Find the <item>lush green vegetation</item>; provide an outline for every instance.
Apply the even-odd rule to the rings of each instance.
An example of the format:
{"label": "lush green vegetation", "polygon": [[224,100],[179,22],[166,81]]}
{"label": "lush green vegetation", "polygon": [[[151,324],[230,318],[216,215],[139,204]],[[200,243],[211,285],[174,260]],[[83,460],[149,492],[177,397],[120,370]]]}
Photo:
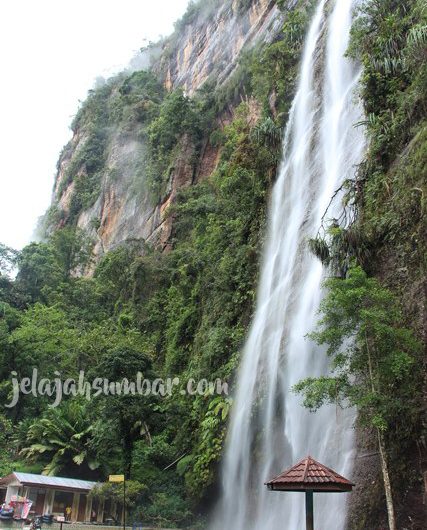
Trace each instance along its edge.
{"label": "lush green vegetation", "polygon": [[[73,153],[60,186],[60,192],[64,192],[69,183],[74,182],[74,190],[71,200],[69,215],[72,221],[83,210],[91,206],[99,194],[100,189],[101,173],[104,168],[106,159],[106,151],[108,143],[108,101],[112,88],[112,83],[108,83],[97,89],[91,91],[85,103],[75,117],[72,126],[74,132],[78,131],[82,136],[77,152]],[[65,149],[63,154],[67,154],[71,146],[69,145]]]}
{"label": "lush green vegetation", "polygon": [[[250,108],[242,104],[232,124],[223,131],[223,155],[218,170],[206,182],[181,193],[172,213],[175,217],[174,250],[168,255],[161,255],[137,242],[127,244],[106,255],[97,267],[93,278],[78,278],[72,272],[84,269],[88,262],[87,242],[81,232],[73,228],[58,229],[46,243],[30,244],[19,256],[20,269],[15,282],[3,277],[9,292],[3,318],[5,351],[3,366],[4,379],[14,369],[20,377],[30,376],[35,367],[45,377],[53,377],[57,369],[63,377],[77,377],[81,368],[96,377],[106,377],[113,381],[126,377],[132,380],[139,369],[148,377],[180,375],[183,380],[205,378],[230,378],[238,361],[239,350],[250,318],[256,284],[259,250],[265,215],[266,193],[276,166],[276,142],[271,146],[256,134],[249,120]],[[11,413],[18,428],[15,434],[16,457],[39,463],[47,472],[100,477],[111,471],[124,469],[130,477],[148,487],[150,494],[144,498],[154,519],[171,512],[171,522],[182,521],[214,481],[215,466],[220,456],[229,406],[227,397],[199,396],[195,399],[180,395],[168,400],[119,396],[95,399],[86,404],[69,399],[56,409],[47,410],[48,398],[23,397]],[[5,380],[1,388],[2,397],[6,402],[10,394],[10,381]],[[179,464],[168,468],[178,458]]]}
{"label": "lush green vegetation", "polygon": [[[422,404],[422,375],[418,366],[422,362],[421,343],[415,339],[413,331],[402,326],[403,319],[401,308],[393,294],[375,279],[369,278],[360,267],[352,267],[347,273],[346,278],[331,278],[324,283],[328,294],[321,304],[322,318],[319,323],[319,329],[310,336],[320,345],[327,345],[331,361],[332,375],[318,378],[309,378],[296,385],[295,390],[304,394],[304,405],[314,411],[327,402],[343,406],[356,406],[358,413],[358,421],[362,426],[373,429],[377,436],[389,516],[389,528],[396,528],[395,513],[389,467],[393,449],[402,454],[409,450],[420,429]],[[393,437],[393,444],[388,445],[390,431]]]}
{"label": "lush green vegetation", "polygon": [[[320,231],[320,236],[311,242],[311,249],[341,278],[329,281],[330,295],[324,305],[323,330],[313,336],[321,342],[329,345],[335,367],[339,374],[337,379],[303,382],[298,388],[306,391],[307,405],[316,407],[325,400],[338,400],[344,396],[358,406],[360,418],[379,430],[379,441],[389,468],[398,524],[406,525],[409,517],[414,518],[414,506],[422,488],[420,475],[415,472],[423,458],[425,433],[422,418],[422,394],[423,360],[417,353],[416,343],[408,330],[421,340],[423,336],[423,307],[419,300],[425,280],[426,255],[425,250],[425,195],[427,143],[426,129],[427,93],[427,13],[425,2],[416,0],[386,0],[381,2],[365,1],[360,7],[360,16],[354,26],[349,54],[363,62],[362,93],[367,119],[360,126],[366,127],[369,140],[368,152],[355,181],[345,183],[347,217]],[[357,529],[384,524],[384,513],[377,508],[383,502],[381,489],[373,489],[363,500],[352,528]],[[356,343],[352,350],[337,355],[339,340],[351,329],[356,332]],[[376,276],[399,297],[400,303],[375,280],[367,278],[359,269],[352,269],[354,260],[370,274]],[[352,321],[345,305],[353,297]],[[368,348],[372,356],[372,375],[367,372],[369,367]],[[349,384],[347,377],[352,372],[358,384]],[[367,331],[367,337],[363,345],[361,333]],[[336,305],[336,313],[332,307],[332,300]],[[335,318],[343,318],[341,325]]]}
{"label": "lush green vegetation", "polygon": [[[419,224],[413,221],[414,213],[420,221],[420,211],[424,198],[421,190],[427,174],[419,159],[425,154],[425,135],[427,103],[427,68],[425,59],[427,50],[427,14],[424,2],[415,0],[402,2],[389,0],[379,3],[367,3],[362,9],[362,17],[354,29],[352,53],[362,58],[364,66],[363,97],[368,118],[366,124],[372,141],[367,159],[361,170],[360,178],[363,183],[363,196],[358,199],[364,210],[363,230],[373,243],[397,241],[403,230],[409,232]],[[404,152],[408,145],[410,151]]]}
{"label": "lush green vegetation", "polygon": [[[43,377],[78,377],[79,370],[85,370],[87,378],[105,377],[113,381],[126,377],[133,381],[140,370],[148,378],[179,376],[184,381],[201,378],[231,380],[239,360],[239,352],[252,314],[269,187],[274,180],[279,156],[283,118],[268,101],[269,88],[263,77],[268,70],[286,71],[286,80],[278,88],[278,108],[289,109],[306,17],[303,7],[287,23],[282,41],[272,45],[274,52],[254,51],[242,62],[241,71],[248,75],[248,82],[232,79],[227,87],[215,91],[209,83],[192,99],[179,90],[167,94],[151,72],[139,72],[114,78],[93,91],[74,119],[73,129],[83,140],[75,153],[67,146],[61,160],[68,160],[63,189],[72,181],[74,186],[69,215],[52,208],[50,221],[65,220],[65,228],[57,229],[42,243],[32,243],[17,256],[3,249],[1,298],[4,309],[0,339],[4,347],[0,391],[1,400],[11,401],[10,371],[27,378],[36,367]],[[67,398],[55,409],[47,408],[54,398],[22,396],[17,406],[7,413],[5,436],[13,440],[13,466],[35,466],[36,471],[102,479],[110,472],[124,472],[136,485],[135,517],[154,524],[183,526],[191,521],[191,513],[207,501],[215,484],[231,402],[227,395],[188,396],[177,393],[171,398],[101,395],[88,402],[83,398]],[[171,252],[163,255],[139,241],[129,242],[103,256],[91,278],[79,276],[91,265],[91,242],[74,224],[80,212],[90,206],[96,197],[101,174],[107,171],[108,142],[112,134],[137,138],[144,146],[141,171],[155,201],[165,192],[170,170],[185,148],[196,170],[203,143],[209,140],[221,153],[219,165],[212,175],[196,185],[181,191],[168,213],[174,220]],[[225,128],[219,119],[227,99],[235,117]],[[15,281],[7,277],[7,263],[17,259],[19,270]],[[299,24],[299,39],[288,37],[289,24]],[[96,495],[107,497],[116,494],[105,485]]]}
{"label": "lush green vegetation", "polygon": [[420,397],[420,379],[416,380],[414,369],[419,361],[421,346],[410,331],[401,327],[402,317],[400,306],[390,291],[382,287],[378,280],[368,277],[359,266],[350,269],[345,279],[331,278],[324,283],[329,295],[321,303],[322,319],[319,324],[319,330],[310,335],[319,345],[328,345],[328,355],[333,359],[332,366],[336,376],[308,379],[298,384],[296,390],[304,393],[307,407],[314,410],[326,401],[358,407],[360,421],[385,431],[399,419],[409,424],[399,429],[399,435],[411,440],[412,435],[413,415],[419,408],[416,402]]}
{"label": "lush green vegetation", "polygon": [[[32,243],[19,253],[0,245],[0,401],[9,402],[12,395],[10,373],[15,370],[19,377],[29,377],[35,367],[43,377],[77,378],[82,369],[88,378],[133,379],[139,370],[148,378],[179,376],[183,381],[202,378],[232,380],[253,309],[268,194],[276,173],[284,124],[292,100],[299,59],[312,2],[301,2],[287,15],[282,35],[269,45],[244,52],[234,76],[220,89],[212,79],[191,99],[180,90],[168,93],[152,72],[124,73],[96,87],[82,106],[72,125],[79,147],[67,146],[60,157],[66,168],[60,192],[73,183],[69,212],[52,207],[45,222],[50,235],[41,243]],[[298,389],[305,392],[308,406],[315,408],[325,401],[347,401],[358,406],[362,424],[378,430],[386,450],[395,497],[402,503],[404,483],[417,487],[410,455],[417,441],[421,447],[419,346],[411,331],[421,336],[421,309],[410,302],[411,284],[421,285],[425,263],[423,240],[425,202],[426,108],[426,47],[426,13],[421,0],[366,2],[354,30],[350,53],[364,63],[363,91],[371,146],[355,182],[346,183],[348,203],[355,211],[351,225],[326,227],[326,236],[311,242],[312,249],[338,273],[326,285],[330,293],[324,302],[322,328],[312,337],[328,346],[337,377],[302,382]],[[17,406],[0,414],[0,475],[17,468],[105,480],[108,473],[125,472],[130,481],[129,502],[137,519],[163,526],[187,526],[198,509],[207,509],[216,481],[231,402],[227,396],[177,394],[172,397],[99,396],[90,401],[69,397],[55,410],[47,406],[53,399],[22,396]],[[79,215],[96,201],[103,177],[120,179],[120,167],[108,167],[109,142],[114,136],[139,142],[142,151],[129,178],[131,189],[139,190],[142,180],[154,203],[166,192],[170,173],[181,156],[186,156],[196,172],[203,146],[208,142],[221,153],[214,174],[181,191],[168,213],[173,219],[172,250],[164,255],[140,241],[128,241],[92,264],[92,241],[75,226]],[[177,29],[182,28],[215,7],[215,2],[192,4]],[[119,495],[112,485],[103,485],[93,493],[100,498],[115,498]],[[371,520],[377,499],[374,495],[362,525]],[[356,336],[353,346],[340,350],[349,336]],[[9,274],[16,266],[19,272],[14,280]],[[93,276],[81,275],[92,266]],[[393,290],[404,304],[397,304]]]}
{"label": "lush green vegetation", "polygon": [[[150,123],[145,132],[148,147],[147,168],[147,175],[153,191],[158,198],[164,190],[167,183],[168,171],[179,154],[179,149],[184,147],[183,141],[194,145],[197,155],[203,135],[202,110],[195,101],[185,96],[182,90],[179,89],[166,96],[159,110],[159,115]],[[194,156],[194,165],[198,159]]]}

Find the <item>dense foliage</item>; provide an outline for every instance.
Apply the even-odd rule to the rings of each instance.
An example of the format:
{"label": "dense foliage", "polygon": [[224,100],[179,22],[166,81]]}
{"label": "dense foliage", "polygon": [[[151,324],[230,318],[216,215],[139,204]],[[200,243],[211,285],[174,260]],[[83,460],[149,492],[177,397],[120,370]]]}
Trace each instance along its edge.
{"label": "dense foliage", "polygon": [[[85,370],[88,381],[99,376],[114,381],[135,380],[138,370],[148,379],[179,376],[182,382],[201,379],[231,381],[253,308],[268,192],[274,179],[279,157],[282,125],[292,97],[295,75],[308,13],[304,5],[288,15],[282,38],[264,49],[254,50],[243,59],[238,72],[221,90],[208,83],[191,99],[179,89],[168,93],[150,71],[122,74],[101,84],[91,92],[73,122],[74,140],[61,154],[62,192],[73,183],[69,213],[54,205],[45,221],[48,235],[46,241],[29,245],[18,255],[2,247],[0,338],[3,358],[0,391],[2,401],[9,402],[12,396],[10,373],[15,370],[18,378],[29,377],[37,368],[41,377],[79,378],[79,370]],[[4,437],[13,437],[13,467],[31,466],[46,473],[104,479],[108,473],[123,472],[136,484],[135,518],[168,526],[189,524],[192,512],[208,500],[210,490],[215,487],[216,471],[221,454],[231,401],[228,396],[207,393],[191,397],[178,392],[171,397],[99,396],[87,402],[84,397],[66,397],[57,408],[49,409],[55,397],[24,395],[8,414]],[[221,153],[218,166],[211,176],[180,192],[168,214],[173,217],[172,251],[164,255],[140,241],[130,241],[105,255],[95,266],[91,259],[92,241],[75,226],[79,215],[96,201],[102,174],[120,179],[110,168],[108,144],[113,139],[128,137],[140,141],[141,155],[132,169],[131,185],[137,191],[143,181],[154,202],[165,193],[170,172],[184,148],[196,170],[203,145],[208,141]],[[191,5],[182,26],[208,8]],[[113,499],[115,490],[103,485],[94,495]],[[225,127],[219,118],[226,108],[233,117]],[[17,260],[18,273],[14,281],[6,273]],[[269,103],[269,93],[275,92],[278,106]],[[278,72],[269,82],[265,72]],[[93,269],[92,277],[80,275]]]}
{"label": "dense foliage", "polygon": [[[425,185],[426,179],[427,131],[427,10],[423,0],[364,1],[359,7],[359,17],[354,25],[349,53],[363,63],[361,94],[365,106],[366,120],[357,126],[366,127],[369,142],[366,158],[360,167],[355,181],[345,182],[346,213],[338,222],[321,228],[318,238],[309,243],[315,254],[341,278],[330,282],[331,298],[349,287],[357,278],[351,268],[355,259],[369,274],[379,277],[400,299],[398,314],[390,291],[380,291],[374,280],[366,279],[357,295],[383,293],[382,320],[378,321],[379,314],[359,313],[360,305],[352,312],[356,334],[366,325],[375,325],[373,358],[376,368],[374,378],[384,379],[374,397],[359,391],[357,385],[347,387],[344,394],[359,406],[360,415],[382,430],[399,524],[416,526],[422,518],[416,507],[423,486],[421,476],[414,470],[422,468],[426,452],[422,397],[425,360],[421,355],[405,357],[408,348],[400,348],[403,329],[411,329],[420,340],[424,337],[423,304],[419,295],[425,288],[426,255],[425,250],[426,220]],[[382,489],[372,488],[361,500],[352,528],[357,529],[384,524],[383,512],[377,508],[382,504]],[[334,381],[325,380],[301,385],[309,392],[307,405],[317,405],[325,399],[338,398],[341,390]],[[348,374],[367,370],[367,364],[358,356],[337,356],[334,365]],[[339,335],[336,324],[330,320],[326,323],[329,335],[315,335],[318,339],[334,346]],[[332,318],[331,306],[324,306],[326,317]],[[392,369],[392,379],[387,381],[386,371]],[[342,307],[338,298],[337,310]],[[365,319],[372,316],[372,323]]]}
{"label": "dense foliage", "polygon": [[401,309],[390,291],[382,287],[376,279],[368,278],[359,266],[351,269],[345,279],[331,278],[324,283],[328,294],[321,304],[322,319],[319,324],[319,330],[310,335],[319,345],[328,345],[328,354],[332,359],[333,376],[305,380],[297,385],[296,390],[305,393],[305,404],[311,409],[316,409],[326,401],[357,407],[360,421],[385,431],[398,420],[407,423],[398,429],[399,436],[411,441],[413,434],[413,416],[419,408],[420,387],[421,379],[415,374],[421,348],[409,330],[398,325],[402,322]]}
{"label": "dense foliage", "polygon": [[[180,89],[168,92],[151,71],[126,72],[101,84],[91,92],[73,122],[74,140],[62,152],[59,167],[64,177],[59,186],[71,193],[69,212],[54,204],[45,220],[47,235],[42,243],[32,243],[19,253],[0,245],[0,401],[12,400],[11,371],[28,378],[38,368],[41,377],[77,378],[83,369],[89,381],[97,377],[134,380],[138,371],[150,379],[172,377],[232,381],[253,309],[268,195],[279,161],[282,131],[291,103],[302,45],[313,2],[300,1],[285,17],[283,32],[274,42],[245,51],[233,76],[220,88],[212,78],[191,99]],[[401,455],[421,439],[419,405],[420,376],[418,343],[408,329],[420,334],[419,307],[408,307],[408,297],[403,296],[403,313],[391,291],[404,292],[410,282],[417,284],[423,276],[423,214],[425,210],[426,98],[426,33],[426,13],[421,0],[366,2],[354,30],[350,53],[365,64],[362,90],[371,145],[356,182],[346,183],[348,203],[356,213],[350,225],[328,227],[326,237],[312,242],[312,248],[340,274],[326,284],[330,294],[324,303],[324,328],[313,337],[329,346],[338,377],[300,383],[307,394],[307,404],[315,408],[326,400],[348,399],[359,407],[361,420],[381,430],[387,443],[395,485],[410,475],[411,461]],[[0,415],[0,475],[16,468],[104,480],[109,473],[125,473],[130,480],[129,501],[137,520],[170,527],[190,524],[195,512],[207,509],[214,490],[232,400],[226,395],[184,395],[179,392],[170,397],[98,396],[90,401],[68,395],[57,408],[48,408],[54,398],[22,396],[17,406]],[[102,178],[125,179],[133,193],[150,195],[153,204],[166,195],[171,171],[183,155],[196,174],[203,146],[208,143],[217,150],[219,163],[211,175],[180,191],[168,213],[174,221],[170,253],[161,253],[142,241],[128,240],[93,263],[91,251],[94,243],[76,226],[79,216],[97,201]],[[110,141],[138,142],[138,157],[114,168],[109,157]],[[180,31],[218,6],[216,1],[193,3],[176,28]],[[374,348],[375,392],[366,385],[367,350],[361,336],[365,330]],[[120,496],[112,485],[102,485],[92,495],[113,500]],[[377,274],[390,290],[352,265],[355,257],[370,275]],[[353,333],[357,339],[353,346],[341,353],[339,346]],[[18,267],[15,280],[9,273]]]}
{"label": "dense foliage", "polygon": [[[13,370],[21,377],[30,375],[36,367],[44,377],[53,377],[56,370],[64,377],[78,377],[79,370],[114,381],[127,377],[134,380],[138,370],[151,379],[156,375],[216,379],[229,377],[237,364],[239,350],[250,316],[256,284],[260,238],[264,222],[266,190],[277,159],[271,148],[258,143],[248,122],[249,107],[242,105],[233,123],[224,130],[224,153],[219,168],[209,180],[181,194],[172,214],[176,217],[174,249],[167,257],[136,243],[129,243],[106,255],[97,267],[93,278],[80,278],[71,273],[87,264],[86,242],[80,230],[65,228],[55,232],[48,242],[30,245],[19,255],[20,269],[15,281],[7,280],[12,304],[4,302],[4,362],[2,366],[4,377]],[[188,515],[182,494],[185,483],[189,499],[198,500],[212,481],[214,466],[220,455],[229,404],[226,396],[213,398],[207,395],[194,398],[177,396],[167,400],[127,396],[99,397],[86,404],[67,400],[54,410],[46,409],[49,399],[23,396],[11,413],[20,427],[15,435],[17,456],[39,463],[48,473],[103,477],[109,472],[124,469],[132,479],[141,480],[151,492],[144,498],[157,518],[154,501],[177,503],[177,510]],[[11,395],[10,381],[5,380],[0,389],[5,403]],[[164,470],[183,455],[180,465]],[[240,197],[238,206],[232,197]]]}
{"label": "dense foliage", "polygon": [[310,335],[319,345],[326,345],[328,354],[331,358],[331,375],[303,380],[296,385],[295,390],[304,394],[304,405],[314,411],[325,403],[334,403],[340,406],[357,407],[359,424],[376,432],[389,514],[389,529],[396,528],[393,490],[390,479],[389,456],[392,452],[385,441],[393,431],[393,446],[403,453],[409,450],[419,431],[421,422],[420,413],[422,406],[422,375],[419,369],[422,348],[411,330],[402,326],[402,312],[396,298],[375,279],[369,278],[360,267],[351,267],[345,278],[331,278],[324,283],[328,293],[320,307],[322,315],[318,330]]}

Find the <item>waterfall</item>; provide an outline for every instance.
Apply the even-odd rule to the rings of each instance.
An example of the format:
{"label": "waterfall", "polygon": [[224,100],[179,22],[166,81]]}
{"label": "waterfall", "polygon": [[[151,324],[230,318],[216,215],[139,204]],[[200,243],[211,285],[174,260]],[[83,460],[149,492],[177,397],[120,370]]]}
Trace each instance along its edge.
{"label": "waterfall", "polygon": [[[348,45],[355,0],[320,0],[307,35],[300,69],[299,82],[285,134],[282,165],[272,193],[267,239],[262,268],[256,310],[242,358],[222,472],[223,492],[211,527],[216,530],[271,530],[276,529],[299,530],[304,527],[304,495],[297,493],[268,492],[264,482],[309,454],[318,460],[342,474],[351,474],[353,449],[353,413],[326,406],[314,415],[302,408],[301,397],[292,393],[292,387],[303,378],[327,373],[328,361],[325,352],[304,337],[315,328],[324,272],[320,262],[311,255],[307,247],[307,239],[316,235],[323,215],[334,192],[346,178],[352,178],[364,151],[363,131],[353,126],[361,119],[362,112],[354,92],[361,72],[344,55]],[[315,494],[315,526],[327,530],[343,530],[345,523],[345,496],[338,494]],[[328,218],[339,217],[340,203],[337,199],[328,211]]]}

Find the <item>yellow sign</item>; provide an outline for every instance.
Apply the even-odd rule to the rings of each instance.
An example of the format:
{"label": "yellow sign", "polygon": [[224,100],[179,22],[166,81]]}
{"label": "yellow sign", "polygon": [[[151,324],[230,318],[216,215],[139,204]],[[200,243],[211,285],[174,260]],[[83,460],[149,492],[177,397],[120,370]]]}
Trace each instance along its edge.
{"label": "yellow sign", "polygon": [[117,483],[124,482],[125,478],[125,476],[123,475],[109,475],[109,482],[115,482]]}

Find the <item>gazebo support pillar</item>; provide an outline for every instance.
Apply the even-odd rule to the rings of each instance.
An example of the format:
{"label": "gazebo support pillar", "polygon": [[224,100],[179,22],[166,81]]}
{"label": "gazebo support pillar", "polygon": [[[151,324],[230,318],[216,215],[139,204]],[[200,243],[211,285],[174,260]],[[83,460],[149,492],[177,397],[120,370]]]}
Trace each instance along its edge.
{"label": "gazebo support pillar", "polygon": [[314,518],[313,497],[313,491],[308,490],[305,494],[306,514],[306,530],[314,530]]}
{"label": "gazebo support pillar", "polygon": [[270,491],[279,491],[298,492],[305,493],[306,525],[306,530],[314,530],[314,515],[313,496],[315,492],[351,492],[354,484],[349,481],[331,469],[314,460],[309,456],[297,464],[282,473],[265,484]]}

